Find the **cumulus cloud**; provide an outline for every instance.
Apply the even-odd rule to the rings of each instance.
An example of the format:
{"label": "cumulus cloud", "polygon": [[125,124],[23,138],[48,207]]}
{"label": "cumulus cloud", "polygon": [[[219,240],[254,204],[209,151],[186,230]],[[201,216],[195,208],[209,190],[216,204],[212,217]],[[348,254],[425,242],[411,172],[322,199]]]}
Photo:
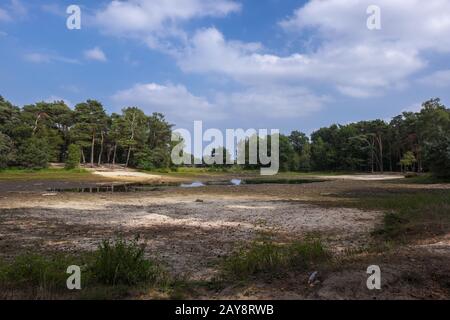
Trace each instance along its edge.
{"label": "cumulus cloud", "polygon": [[[191,0],[175,1],[156,1],[132,0],[125,2],[113,1],[97,13],[96,18],[103,31],[115,35],[138,38],[152,48],[165,51],[173,56],[181,70],[187,73],[218,75],[224,79],[236,81],[241,87],[233,92],[222,92],[211,98],[194,96],[183,86],[149,84],[136,86],[115,95],[116,101],[135,101],[167,113],[165,109],[172,110],[172,114],[179,114],[181,104],[192,105],[192,111],[186,111],[186,117],[192,119],[199,115],[201,120],[207,113],[198,110],[207,110],[222,113],[247,115],[254,111],[266,117],[290,117],[301,116],[318,110],[331,99],[318,95],[311,88],[331,88],[343,95],[361,99],[382,95],[391,90],[403,89],[413,82],[415,74],[428,66],[427,53],[450,53],[450,2],[446,0],[411,0],[407,3],[402,0],[380,0],[375,3],[381,7],[382,30],[369,30],[366,25],[368,6],[374,4],[372,0],[310,0],[278,24],[291,40],[312,41],[312,50],[290,49],[290,53],[282,55],[258,42],[244,42],[226,38],[223,33],[214,27],[199,29],[193,33],[184,32],[180,27],[184,21],[207,16],[223,16],[239,10],[240,6],[233,1],[221,0],[212,2]],[[442,85],[449,82],[447,70],[420,80],[424,84]],[[118,23],[109,24],[110,20]]]}
{"label": "cumulus cloud", "polygon": [[241,7],[237,2],[229,0],[131,0],[127,1],[111,1],[108,5],[97,12],[95,16],[95,21],[105,32],[117,35],[127,36],[131,33],[136,34],[144,34],[148,35],[151,32],[163,31],[175,26],[179,23],[193,19],[211,16],[212,17],[221,17],[233,12],[239,11]]}
{"label": "cumulus cloud", "polygon": [[284,56],[268,53],[260,43],[244,43],[227,40],[220,31],[214,28],[200,30],[191,38],[187,47],[177,55],[179,65],[186,72],[206,73],[211,72],[224,74],[244,84],[271,83],[289,82],[304,85],[308,83],[324,83],[334,86],[336,90],[345,95],[360,98],[382,95],[386,90],[403,88],[409,84],[412,75],[429,64],[424,54],[430,51],[439,52],[450,52],[450,3],[446,0],[433,0],[425,2],[414,0],[407,4],[401,0],[383,0],[376,2],[381,8],[382,30],[370,31],[366,26],[366,8],[374,2],[367,0],[312,0],[295,11],[292,17],[280,22],[281,26],[293,36],[305,34],[305,30],[314,35],[317,49],[306,53],[299,52]]}
{"label": "cumulus cloud", "polygon": [[320,1],[312,0],[302,7],[298,8],[292,16],[279,23],[285,30],[299,35],[306,30],[313,30],[321,45],[317,51],[309,55],[312,59],[317,58],[321,66],[333,64],[341,66],[340,71],[345,73],[346,80],[338,76],[343,73],[331,72],[324,73],[337,84],[338,90],[347,95],[358,97],[367,97],[383,93],[387,88],[404,86],[415,72],[429,65],[425,54],[430,52],[445,53],[450,52],[450,2],[446,0],[431,0],[427,1],[411,0],[406,3],[402,0],[378,0],[375,4],[381,8],[381,30],[372,31],[365,27],[367,15],[365,15],[367,7],[375,3],[370,0],[330,0]]}
{"label": "cumulus cloud", "polygon": [[[379,0],[375,1],[371,0],[310,0],[307,4],[297,9],[292,16],[279,23],[284,29],[294,32],[300,33],[309,28],[316,30],[321,38],[328,42],[351,43],[371,42],[388,46],[392,44],[415,50],[431,49],[446,52],[450,51],[450,10],[450,2],[446,0],[429,0],[425,1],[419,0]],[[367,16],[366,11],[369,6],[374,4],[381,8],[381,30],[372,31],[365,27]]]}
{"label": "cumulus cloud", "polygon": [[102,62],[106,62],[107,60],[107,58],[105,54],[100,47],[96,47],[85,51],[84,54],[85,59],[90,60]]}
{"label": "cumulus cloud", "polygon": [[276,118],[281,119],[290,119],[305,116],[320,110],[324,104],[331,99],[325,96],[317,96],[312,93],[306,88],[286,86],[275,86],[270,88],[258,86],[241,91],[224,94],[218,94],[216,104],[226,108],[230,108],[235,115],[249,116],[261,118],[272,119]]}
{"label": "cumulus cloud", "polygon": [[162,85],[154,83],[137,84],[128,89],[120,91],[113,95],[112,100],[121,107],[134,106],[139,106],[149,113],[156,112],[160,112],[168,116],[170,120],[180,123],[184,123],[199,120],[213,120],[220,119],[224,116],[217,107],[211,103],[204,97],[200,97],[193,94],[183,85],[176,85],[170,84]]}
{"label": "cumulus cloud", "polygon": [[209,98],[193,95],[184,85],[162,85],[154,83],[137,84],[128,89],[117,92],[111,99],[120,107],[133,106],[139,106],[149,113],[160,112],[167,115],[169,119],[177,124],[189,124],[196,120],[208,121],[225,120],[229,114],[233,117],[255,117],[263,119],[287,119],[297,118],[318,111],[329,99],[328,97],[315,95],[305,88],[280,86],[270,88],[254,87],[232,92],[220,92]]}
{"label": "cumulus cloud", "polygon": [[226,40],[222,34],[215,27],[199,31],[194,35],[190,44],[185,50],[178,55],[178,62],[183,71],[201,73],[214,72],[224,74],[242,83],[253,85],[260,83],[297,83],[304,84],[311,81],[326,82],[336,86],[336,89],[344,94],[357,97],[365,97],[379,94],[380,90],[401,85],[407,77],[424,66],[425,62],[420,59],[417,52],[403,50],[399,46],[382,47],[374,46],[368,43],[358,43],[351,47],[326,45],[312,54],[295,54],[284,56],[263,53],[263,46],[253,43],[245,44]]}

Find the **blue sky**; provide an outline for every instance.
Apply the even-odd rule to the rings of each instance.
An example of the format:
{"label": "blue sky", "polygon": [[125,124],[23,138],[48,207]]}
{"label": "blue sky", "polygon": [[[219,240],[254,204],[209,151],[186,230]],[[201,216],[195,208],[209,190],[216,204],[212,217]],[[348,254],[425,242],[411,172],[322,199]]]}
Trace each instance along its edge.
{"label": "blue sky", "polygon": [[[178,127],[191,128],[193,120],[204,120],[205,127],[226,128],[272,128],[287,132],[296,129],[309,133],[322,126],[376,118],[387,119],[406,110],[418,110],[421,102],[433,97],[440,97],[447,106],[450,99],[450,2],[446,0],[380,0],[325,0],[319,1],[265,0],[172,0],[87,1],[1,0],[0,8],[0,94],[18,105],[63,98],[72,105],[90,98],[100,100],[109,112],[119,111],[123,107],[138,105],[148,113],[161,112]],[[68,30],[66,8],[72,4],[80,5],[82,12],[82,30]],[[366,8],[372,4],[378,5],[381,10],[381,30],[368,30]]]}

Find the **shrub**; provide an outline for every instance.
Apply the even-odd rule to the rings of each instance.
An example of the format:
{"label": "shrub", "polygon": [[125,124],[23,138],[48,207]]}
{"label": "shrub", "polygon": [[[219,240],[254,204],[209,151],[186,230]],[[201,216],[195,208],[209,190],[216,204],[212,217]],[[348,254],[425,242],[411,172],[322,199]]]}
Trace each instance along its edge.
{"label": "shrub", "polygon": [[68,147],[68,156],[65,164],[65,168],[68,169],[74,169],[79,167],[80,163],[80,155],[81,153],[80,148],[78,145],[72,144]]}
{"label": "shrub", "polygon": [[138,245],[136,240],[131,242],[127,242],[120,239],[114,242],[108,241],[104,241],[94,255],[94,261],[90,270],[95,281],[101,284],[108,285],[126,285],[147,284],[159,282],[163,277],[163,271],[156,263],[150,260],[146,260],[144,256],[144,248]]}
{"label": "shrub", "polygon": [[255,241],[247,248],[241,248],[236,252],[225,259],[223,266],[223,276],[232,278],[243,279],[260,274],[265,274],[278,273],[295,269],[305,270],[312,267],[316,264],[325,262],[331,258],[330,254],[319,240],[307,239],[303,241],[299,241],[289,244],[280,245],[275,243],[269,238],[264,237]]}
{"label": "shrub", "polygon": [[73,260],[69,257],[60,255],[49,257],[44,257],[34,254],[25,254],[17,257],[12,263],[8,264],[4,262],[0,263],[0,283],[5,286],[12,286],[20,288],[27,288],[31,287],[40,291],[48,292],[57,289],[64,289],[66,286],[66,280],[68,276],[66,272],[68,266],[73,265]]}

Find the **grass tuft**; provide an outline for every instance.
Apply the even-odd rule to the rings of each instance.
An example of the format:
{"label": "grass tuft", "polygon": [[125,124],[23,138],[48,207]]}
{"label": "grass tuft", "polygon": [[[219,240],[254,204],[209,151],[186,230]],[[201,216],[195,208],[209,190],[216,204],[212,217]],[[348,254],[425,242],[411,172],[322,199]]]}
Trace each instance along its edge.
{"label": "grass tuft", "polygon": [[289,244],[277,244],[269,237],[262,237],[251,243],[250,246],[241,248],[224,260],[222,268],[224,277],[234,279],[245,280],[250,277],[260,275],[275,276],[291,270],[307,270],[328,261],[332,256],[319,239],[307,239]]}
{"label": "grass tuft", "polygon": [[94,261],[90,269],[94,278],[98,283],[106,285],[123,285],[152,284],[156,284],[165,278],[165,273],[157,263],[151,260],[145,259],[144,254],[144,247],[138,245],[137,241],[127,242],[121,239],[114,242],[108,241],[103,241],[96,253]]}

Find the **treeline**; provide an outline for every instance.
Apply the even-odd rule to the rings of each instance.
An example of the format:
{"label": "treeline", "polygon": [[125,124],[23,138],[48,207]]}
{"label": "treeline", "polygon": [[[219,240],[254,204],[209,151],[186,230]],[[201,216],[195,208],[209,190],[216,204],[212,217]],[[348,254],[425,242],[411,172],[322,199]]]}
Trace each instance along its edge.
{"label": "treeline", "polygon": [[[159,112],[149,116],[137,107],[123,109],[121,114],[107,115],[101,103],[91,100],[79,104],[72,110],[62,101],[51,103],[42,102],[18,108],[0,96],[0,167],[14,166],[30,168],[42,168],[47,166],[49,162],[66,162],[70,168],[81,162],[89,165],[114,164],[118,163],[142,169],[168,168],[173,166],[170,157],[173,145],[171,141],[172,127]],[[289,135],[280,135],[280,169],[284,171],[339,171],[372,172],[397,171],[432,172],[439,176],[450,176],[450,109],[446,108],[437,98],[424,103],[420,112],[406,112],[393,118],[389,123],[383,120],[365,121],[343,125],[334,125],[316,130],[310,137],[299,131],[294,131]],[[213,150],[212,156],[219,151],[226,157],[236,152],[220,148]],[[245,168],[254,169],[253,165],[246,165]]]}
{"label": "treeline", "polygon": [[145,115],[143,111],[135,107],[123,109],[121,114],[107,115],[101,103],[91,100],[76,105],[73,111],[62,101],[57,101],[53,103],[42,102],[20,108],[13,105],[0,96],[0,168],[11,166],[30,168],[46,168],[49,162],[65,162],[74,167],[80,162],[91,165],[112,164],[120,163],[125,165],[144,169],[170,167],[171,139],[172,126],[167,122],[162,114],[155,113],[150,116]]}
{"label": "treeline", "polygon": [[433,99],[424,103],[420,112],[405,112],[393,118],[389,123],[382,120],[363,121],[346,125],[335,125],[317,130],[309,138],[303,133],[295,131],[288,136],[281,136],[280,141],[280,160],[283,170],[296,170],[379,172],[394,171],[432,172],[439,176],[450,176],[450,109],[445,107],[438,99]]}

